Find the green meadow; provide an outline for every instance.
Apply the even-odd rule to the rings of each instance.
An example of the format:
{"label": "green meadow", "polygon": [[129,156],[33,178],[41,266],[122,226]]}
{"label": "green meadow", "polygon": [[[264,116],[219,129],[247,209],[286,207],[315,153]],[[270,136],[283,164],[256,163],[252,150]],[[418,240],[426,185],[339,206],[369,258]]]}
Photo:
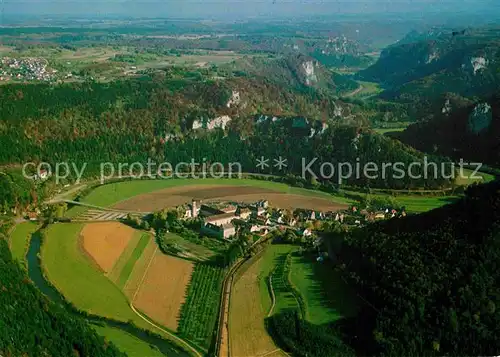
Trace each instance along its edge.
{"label": "green meadow", "polygon": [[126,352],[129,357],[164,357],[165,355],[160,352],[156,347],[150,345],[146,342],[120,329],[119,329],[106,326],[90,325],[95,329],[98,334],[106,339],[106,341],[111,342],[120,350]]}
{"label": "green meadow", "polygon": [[292,283],[302,296],[306,306],[306,319],[310,322],[316,324],[324,324],[334,322],[343,317],[350,317],[356,313],[356,300],[346,284],[341,278],[330,261],[316,262],[313,256],[292,255],[292,264],[290,278]]}
{"label": "green meadow", "polygon": [[14,229],[10,236],[9,245],[14,259],[24,263],[25,257],[28,249],[32,234],[38,229],[38,224],[33,222],[25,222],[17,225]]}
{"label": "green meadow", "polygon": [[[41,251],[42,268],[46,277],[66,299],[78,309],[94,315],[100,316],[124,322],[131,322],[139,327],[161,335],[169,340],[173,338],[155,328],[133,312],[125,295],[116,285],[93,266],[80,250],[78,239],[83,226],[82,224],[59,224],[52,225],[47,229]],[[181,356],[186,354],[180,353],[175,355]]]}

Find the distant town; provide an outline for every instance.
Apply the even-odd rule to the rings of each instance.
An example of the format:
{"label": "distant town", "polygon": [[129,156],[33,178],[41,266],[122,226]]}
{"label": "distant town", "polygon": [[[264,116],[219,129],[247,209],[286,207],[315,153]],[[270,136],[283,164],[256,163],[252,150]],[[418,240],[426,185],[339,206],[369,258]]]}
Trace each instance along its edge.
{"label": "distant town", "polygon": [[5,57],[1,59],[0,72],[0,80],[5,82],[13,80],[22,81],[54,81],[57,70],[48,68],[48,61],[42,58],[25,58],[19,59],[15,58]]}

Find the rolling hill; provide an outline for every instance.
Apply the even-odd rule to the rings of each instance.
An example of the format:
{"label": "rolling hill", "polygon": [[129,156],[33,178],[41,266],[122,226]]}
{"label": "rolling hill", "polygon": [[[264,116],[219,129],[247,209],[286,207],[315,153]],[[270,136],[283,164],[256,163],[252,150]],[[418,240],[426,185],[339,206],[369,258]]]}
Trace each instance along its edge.
{"label": "rolling hill", "polygon": [[496,167],[500,166],[500,99],[498,95],[490,99],[471,104],[448,113],[440,113],[439,117],[432,120],[416,123],[408,127],[404,132],[390,134],[401,141],[422,151],[451,157],[457,160],[461,159],[484,163]]}
{"label": "rolling hill", "polygon": [[477,355],[497,355],[500,347],[497,337],[499,333],[500,311],[496,306],[500,305],[499,276],[497,266],[499,257],[500,183],[496,181],[487,185],[471,187],[464,198],[458,202],[424,214],[386,221],[351,231],[337,238],[343,242],[338,254],[340,268],[365,303],[361,312],[345,324],[352,346],[356,348],[358,355],[406,356]]}
{"label": "rolling hill", "polygon": [[360,79],[382,83],[386,90],[379,96],[385,100],[396,101],[407,104],[412,116],[418,119],[434,116],[436,106],[442,108],[447,100],[442,97],[448,93],[469,99],[478,98],[489,98],[500,86],[500,29],[496,27],[486,27],[478,29],[467,29],[459,31],[436,31],[430,34],[410,34],[400,42],[385,49],[377,63],[358,74]]}

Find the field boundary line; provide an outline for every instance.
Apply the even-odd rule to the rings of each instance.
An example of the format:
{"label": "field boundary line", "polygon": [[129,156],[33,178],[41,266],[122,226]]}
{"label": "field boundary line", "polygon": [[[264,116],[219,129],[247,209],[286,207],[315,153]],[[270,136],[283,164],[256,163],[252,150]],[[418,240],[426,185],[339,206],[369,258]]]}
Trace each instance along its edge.
{"label": "field boundary line", "polygon": [[143,320],[145,321],[152,326],[161,331],[179,343],[183,346],[188,348],[190,351],[194,352],[195,355],[199,357],[203,357],[203,355],[197,350],[184,340],[172,333],[158,325],[152,322],[146,318],[134,307],[132,303],[130,303],[130,306],[133,312]]}
{"label": "field boundary line", "polygon": [[272,300],[272,304],[269,311],[267,315],[267,317],[270,317],[272,314],[276,303],[276,299],[274,291],[272,284],[272,276],[273,272],[270,272],[272,273],[268,276],[269,286],[270,291]]}
{"label": "field boundary line", "polygon": [[139,291],[142,286],[146,276],[152,263],[156,256],[156,254],[158,250],[158,245],[156,245],[155,249],[149,262],[146,268],[142,278],[131,300],[131,303],[132,305]]}
{"label": "field boundary line", "polygon": [[289,356],[291,355],[289,354],[283,350],[279,348],[278,348],[272,351],[270,351],[258,356],[259,357],[264,357],[280,351],[286,355]]}
{"label": "field boundary line", "polygon": [[155,249],[142,277],[141,281],[138,286],[134,294],[132,300],[131,298],[130,306],[133,312],[143,320],[152,326],[166,334],[178,342],[182,345],[188,347],[188,349],[192,351],[199,357],[203,357],[204,356],[200,353],[193,347],[184,340],[172,333],[158,325],[152,322],[143,316],[133,305],[133,303],[139,291],[142,286],[150,267],[152,263],[155,258],[158,251],[158,245],[156,245]]}

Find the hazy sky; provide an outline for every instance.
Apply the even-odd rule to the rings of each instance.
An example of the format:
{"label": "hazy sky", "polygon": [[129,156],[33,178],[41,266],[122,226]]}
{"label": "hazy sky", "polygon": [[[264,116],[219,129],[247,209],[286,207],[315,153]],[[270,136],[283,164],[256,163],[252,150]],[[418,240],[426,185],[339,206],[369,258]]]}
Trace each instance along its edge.
{"label": "hazy sky", "polygon": [[322,15],[341,13],[359,13],[357,14],[395,12],[416,14],[426,12],[452,12],[487,11],[498,10],[500,0],[352,0],[348,1],[326,0],[145,0],[38,0],[3,0],[0,4],[5,15],[11,14],[42,15],[48,16],[61,14],[72,15],[121,16],[146,17],[199,17],[232,19],[230,17],[281,16]]}

